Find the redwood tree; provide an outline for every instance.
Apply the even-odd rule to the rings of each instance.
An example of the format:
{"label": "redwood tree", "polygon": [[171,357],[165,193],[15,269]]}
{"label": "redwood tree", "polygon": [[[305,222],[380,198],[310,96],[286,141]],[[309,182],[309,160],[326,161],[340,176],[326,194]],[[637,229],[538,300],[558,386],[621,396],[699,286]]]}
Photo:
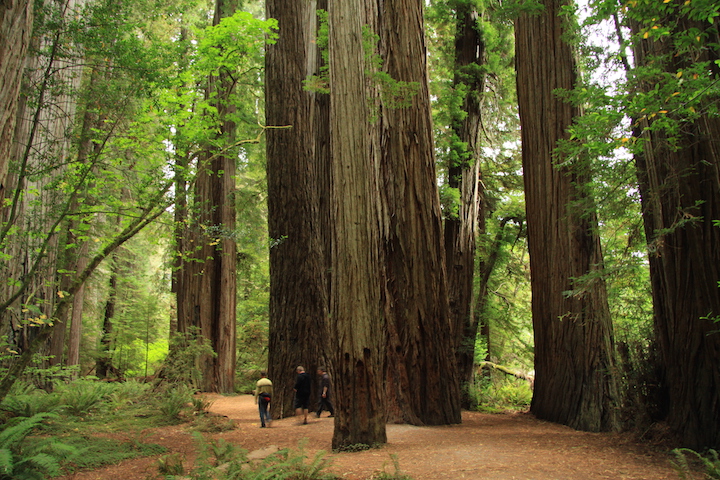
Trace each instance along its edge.
{"label": "redwood tree", "polygon": [[683,445],[693,448],[720,447],[720,372],[717,367],[720,356],[720,339],[717,322],[720,317],[720,181],[720,120],[714,112],[719,97],[716,85],[719,74],[720,50],[716,44],[701,42],[694,39],[717,37],[718,21],[706,22],[706,3],[671,3],[660,7],[648,4],[629,9],[634,36],[634,51],[637,67],[631,78],[634,93],[630,106],[636,119],[634,132],[641,148],[636,156],[646,236],[648,241],[656,342],[659,351],[661,380],[667,403],[660,409],[667,413],[666,420]]}
{"label": "redwood tree", "polygon": [[[1,81],[0,96],[0,198],[2,198],[6,186],[6,176],[8,171],[11,146],[17,118],[16,114],[26,53],[30,42],[33,22],[33,2],[29,0],[4,2],[0,11],[0,77]],[[2,213],[3,205],[0,209]]]}
{"label": "redwood tree", "polygon": [[373,28],[377,13],[372,2],[364,0],[348,0],[329,3],[329,56],[331,95],[332,205],[332,283],[330,336],[336,343],[333,358],[336,415],[332,448],[341,449],[357,443],[370,445],[386,442],[385,417],[385,360],[386,354],[385,303],[388,299],[383,253],[380,244],[382,230],[386,228],[381,215],[379,163],[380,159],[377,124],[370,122],[372,111],[377,108],[376,89],[367,81],[366,72],[372,72],[373,65],[368,63],[363,45],[364,30]]}
{"label": "redwood tree", "polygon": [[[565,3],[559,0],[544,0],[542,13],[520,15],[516,22],[517,87],[522,134],[523,160],[531,274],[533,324],[535,339],[535,385],[531,411],[539,418],[590,431],[613,430],[618,428],[618,394],[616,385],[613,335],[604,280],[597,274],[603,265],[592,202],[584,188],[590,178],[587,168],[580,159],[571,160],[553,156],[559,140],[569,138],[566,131],[580,111],[570,103],[558,98],[556,89],[571,90],[577,83],[577,70],[572,49],[563,36],[568,33],[566,16],[560,13]],[[590,279],[582,283],[577,280],[583,277]]]}
{"label": "redwood tree", "polygon": [[453,337],[457,348],[457,370],[462,393],[462,407],[470,408],[469,388],[474,379],[475,347],[478,325],[473,296],[476,248],[476,238],[484,229],[483,194],[480,179],[480,165],[479,158],[481,119],[481,103],[485,82],[485,73],[482,67],[485,62],[485,43],[481,33],[476,2],[472,0],[455,4],[454,16],[453,69],[453,92],[462,98],[461,108],[451,109],[451,146],[447,161],[447,186],[458,191],[458,202],[444,217],[444,238],[447,263],[448,288]]}
{"label": "redwood tree", "polygon": [[329,363],[326,351],[329,284],[329,168],[329,96],[320,89],[304,88],[304,82],[318,75],[322,59],[318,45],[318,25],[317,9],[327,9],[327,1],[267,0],[267,17],[279,20],[278,41],[266,49],[266,89],[268,224],[271,241],[270,256],[270,297],[269,376],[274,383],[273,416],[278,417],[292,415],[295,368],[302,364],[313,376],[317,367]]}
{"label": "redwood tree", "polygon": [[423,2],[419,0],[392,0],[379,3],[377,32],[383,75],[374,77],[380,92],[381,106],[380,139],[382,161],[380,165],[382,198],[385,203],[382,236],[383,255],[387,270],[388,318],[388,361],[392,368],[388,369],[387,382],[392,411],[409,423],[434,425],[460,423],[460,394],[454,354],[453,328],[449,309],[441,214],[437,183],[427,75],[427,58],[424,31]]}
{"label": "redwood tree", "polygon": [[[213,75],[208,78],[207,96],[217,111],[215,128],[219,131],[213,142],[208,141],[200,155],[195,187],[194,210],[196,216],[183,243],[186,249],[183,259],[185,263],[181,268],[182,280],[176,281],[178,301],[178,330],[182,333],[188,333],[193,327],[213,349],[215,356],[205,355],[200,366],[203,376],[202,390],[229,393],[234,391],[236,344],[236,249],[234,236],[235,222],[235,160],[237,153],[235,146],[236,126],[233,116],[234,108],[232,97],[235,87],[232,71],[226,66],[221,66],[218,76]],[[213,25],[218,25],[223,18],[230,16],[236,11],[237,3],[233,0],[216,0]],[[206,113],[209,118],[213,118],[212,114]]]}

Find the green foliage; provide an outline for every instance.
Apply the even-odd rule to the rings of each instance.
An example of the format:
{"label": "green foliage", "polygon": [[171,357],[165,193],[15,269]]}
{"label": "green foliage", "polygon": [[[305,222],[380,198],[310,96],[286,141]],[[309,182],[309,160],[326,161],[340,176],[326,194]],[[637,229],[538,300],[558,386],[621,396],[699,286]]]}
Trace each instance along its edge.
{"label": "green foliage", "polygon": [[[693,450],[686,448],[681,448],[672,450],[675,460],[670,462],[682,480],[691,480],[696,477],[692,474],[699,469],[690,464],[693,459],[698,462],[704,471],[703,479],[720,479],[720,458],[715,450],[708,450],[707,455],[703,455]],[[688,459],[690,456],[690,462]]]}
{"label": "green foliage", "polygon": [[52,438],[34,442],[27,442],[28,436],[46,420],[50,418],[57,418],[55,414],[42,413],[27,417],[20,417],[3,424],[0,433],[0,479],[36,479],[40,480],[60,474],[60,459],[69,457],[76,453],[76,450]]}
{"label": "green foliage", "polygon": [[129,440],[125,441],[114,438],[105,438],[97,436],[92,436],[71,434],[62,437],[62,442],[80,452],[80,454],[60,461],[64,471],[69,472],[99,468],[104,466],[117,464],[124,460],[138,457],[159,455],[165,452],[166,448],[160,445],[144,443],[138,440]]}
{"label": "green foliage", "polygon": [[385,471],[385,465],[383,471],[375,473],[371,476],[371,480],[412,480],[411,476],[403,474],[401,471],[397,454],[392,454],[390,455],[394,470],[392,473]]}
{"label": "green foliage", "polygon": [[309,76],[303,83],[305,89],[311,91],[323,94],[330,94],[329,75],[329,34],[328,11],[320,9],[317,12],[317,20],[318,24],[316,38],[316,44],[323,60],[317,75]]}
{"label": "green foliage", "polygon": [[297,450],[285,449],[280,450],[261,460],[248,461],[247,452],[236,445],[222,439],[207,442],[200,434],[194,434],[200,448],[198,457],[188,476],[194,480],[214,479],[223,480],[337,480],[336,476],[325,472],[330,464],[323,451],[319,451],[312,459],[308,459],[304,451],[304,443],[301,441]]}
{"label": "green foliage", "polygon": [[529,406],[532,399],[532,391],[527,381],[513,378],[503,374],[493,372],[489,375],[479,377],[475,386],[471,390],[471,394],[475,399],[477,410],[491,413],[495,413],[510,410],[526,410]]}
{"label": "green foliage", "polygon": [[166,359],[162,370],[164,378],[171,384],[177,384],[190,385],[194,390],[198,390],[202,382],[202,372],[196,363],[204,356],[216,356],[211,347],[193,328],[189,333],[176,333],[171,337],[169,353]]}
{"label": "green foliage", "polygon": [[184,384],[174,384],[168,386],[158,397],[158,410],[165,419],[170,422],[177,422],[180,418],[181,414],[189,409],[193,401],[192,392],[190,388]]}
{"label": "green foliage", "polygon": [[161,475],[170,476],[177,476],[185,474],[185,468],[183,462],[183,456],[178,453],[173,453],[168,455],[163,456],[158,459],[157,464],[158,470]]}

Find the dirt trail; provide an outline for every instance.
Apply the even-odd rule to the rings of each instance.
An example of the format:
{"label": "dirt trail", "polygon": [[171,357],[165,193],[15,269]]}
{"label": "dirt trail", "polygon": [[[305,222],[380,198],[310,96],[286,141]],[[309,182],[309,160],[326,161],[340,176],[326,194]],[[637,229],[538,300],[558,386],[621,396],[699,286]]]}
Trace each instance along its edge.
{"label": "dirt trail", "polygon": [[[388,444],[382,448],[354,453],[327,454],[333,461],[332,471],[349,480],[365,480],[378,471],[394,472],[390,455],[397,455],[402,472],[418,480],[462,479],[577,480],[611,479],[616,480],[678,480],[678,476],[670,466],[669,455],[658,453],[634,442],[626,435],[578,432],[569,428],[537,420],[529,414],[487,414],[464,412],[462,425],[438,427],[416,427],[405,425],[387,425]],[[205,395],[212,403],[210,411],[236,420],[238,428],[233,431],[205,436],[225,439],[251,451],[274,445],[280,448],[297,448],[299,440],[306,439],[305,453],[311,457],[319,450],[329,451],[333,430],[333,419],[325,417],[318,419],[313,416],[308,425],[302,425],[294,418],[273,421],[271,428],[260,428],[256,406],[251,396],[224,397],[219,395]],[[132,460],[100,470],[75,474],[66,480],[143,480],[156,473],[156,457]],[[195,444],[186,425],[152,429],[143,435],[146,440],[167,446],[170,450],[185,455],[189,464],[193,455]]]}

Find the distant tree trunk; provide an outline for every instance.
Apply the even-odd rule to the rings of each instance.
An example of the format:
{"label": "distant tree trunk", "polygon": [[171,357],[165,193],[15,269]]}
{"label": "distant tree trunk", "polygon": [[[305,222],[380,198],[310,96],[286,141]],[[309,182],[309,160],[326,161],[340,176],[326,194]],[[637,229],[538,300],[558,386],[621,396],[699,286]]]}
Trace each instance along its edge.
{"label": "distant tree trunk", "polygon": [[[236,247],[233,233],[235,229],[235,150],[236,126],[230,118],[234,110],[229,101],[234,84],[228,73],[222,72],[218,77],[208,79],[208,96],[216,94],[215,106],[219,120],[217,137],[223,140],[220,149],[208,147],[201,155],[196,182],[194,206],[197,210],[197,220],[185,243],[190,259],[182,266],[182,293],[178,291],[178,328],[196,327],[198,332],[214,351],[214,358],[207,355],[198,360],[203,377],[202,391],[232,393],[234,389],[236,349]],[[218,24],[221,19],[234,13],[236,5],[233,1],[216,0],[213,24]],[[189,330],[179,330],[185,334]]]}
{"label": "distant tree trunk", "polygon": [[444,229],[450,310],[453,327],[452,332],[456,345],[458,379],[461,387],[461,407],[470,408],[469,388],[474,379],[475,343],[478,331],[478,319],[475,314],[473,293],[475,265],[476,238],[484,227],[484,218],[478,155],[481,117],[480,98],[484,89],[484,73],[480,73],[479,68],[485,61],[485,46],[478,27],[478,12],[471,3],[459,3],[455,15],[456,29],[455,33],[454,88],[466,87],[467,91],[462,107],[462,117],[454,118],[452,128],[458,140],[466,146],[453,155],[448,166],[448,185],[459,191],[458,211],[446,216]]}
{"label": "distant tree trunk", "polygon": [[[648,241],[650,269],[654,309],[655,331],[663,377],[660,382],[667,395],[668,405],[661,405],[667,413],[667,422],[684,446],[696,449],[720,447],[720,371],[717,366],[720,355],[720,337],[717,320],[720,316],[720,228],[715,223],[720,217],[720,119],[703,113],[693,121],[682,120],[670,112],[667,117],[682,124],[673,144],[662,129],[640,131],[651,126],[652,121],[638,121],[636,135],[643,140],[644,153],[636,156],[646,236]],[[653,39],[641,40],[634,46],[636,63],[640,68],[649,65],[664,70],[673,76],[695,64],[708,61],[717,62],[720,56],[717,48],[706,48],[696,57],[676,53],[670,36],[662,40]],[[686,17],[676,18],[667,24],[675,26],[674,34],[713,29],[709,34],[717,36],[716,24],[690,21]],[[639,89],[649,91],[655,87],[655,80],[642,82]],[[711,63],[712,75],[720,73],[717,65]],[[640,26],[633,25],[634,32],[639,37]]]}
{"label": "distant tree trunk", "polygon": [[380,158],[377,126],[370,124],[370,108],[377,105],[372,87],[368,85],[365,72],[373,66],[366,65],[363,44],[363,26],[369,25],[372,30],[376,14],[371,3],[364,0],[346,0],[329,4],[329,57],[331,93],[332,209],[333,248],[332,253],[332,283],[330,335],[336,345],[333,358],[336,417],[332,445],[335,450],[355,444],[381,444],[386,442],[385,415],[385,359],[386,355],[385,306],[389,294],[386,290],[384,260],[379,241],[388,225],[382,223],[379,181]]}
{"label": "distant tree trunk", "polygon": [[[80,361],[80,353],[82,334],[82,321],[83,309],[85,294],[85,283],[78,290],[73,298],[71,318],[69,333],[68,351],[67,366],[79,365]],[[80,249],[81,251],[78,258],[76,272],[82,272],[87,266],[88,245],[86,241]]]}
{"label": "distant tree trunk", "polygon": [[115,369],[112,364],[112,348],[113,326],[117,296],[118,262],[117,254],[112,256],[112,268],[108,283],[108,297],[105,304],[104,314],[99,343],[98,353],[95,370],[97,377],[101,379],[107,378],[110,373],[114,373]]}
{"label": "distant tree trunk", "polygon": [[[0,89],[0,200],[4,197],[5,190],[7,186],[6,178],[10,161],[11,148],[16,125],[18,100],[24,68],[25,58],[31,38],[33,19],[33,8],[34,2],[29,0],[17,0],[19,1],[4,2],[0,8],[0,77],[3,83]],[[5,207],[4,201],[0,205],[0,214]]]}
{"label": "distant tree trunk", "polygon": [[618,429],[618,393],[616,385],[613,334],[604,281],[598,276],[580,285],[573,280],[601,269],[602,257],[591,200],[583,190],[590,179],[585,166],[567,162],[560,168],[553,162],[553,151],[560,139],[567,138],[566,130],[580,113],[576,107],[559,99],[554,92],[558,88],[571,90],[576,84],[576,67],[571,47],[562,39],[568,19],[561,13],[562,1],[545,0],[543,13],[536,15],[521,14],[516,23],[517,88],[522,129],[523,162],[531,270],[532,308],[535,342],[535,389],[530,411],[540,418],[591,432]]}
{"label": "distant tree trunk", "polygon": [[416,83],[417,91],[400,94],[407,98],[388,98],[389,93],[382,84],[381,161],[380,168],[387,226],[382,232],[384,253],[388,277],[389,310],[388,325],[389,340],[388,351],[388,399],[392,406],[392,413],[400,414],[409,423],[433,425],[457,423],[461,422],[459,388],[449,307],[443,245],[442,222],[437,184],[427,77],[426,48],[424,34],[423,1],[417,0],[390,0],[380,3],[378,32],[383,63],[382,69],[395,81]]}
{"label": "distant tree trunk", "polygon": [[319,72],[321,61],[317,40],[317,9],[327,9],[327,1],[268,0],[266,15],[279,21],[279,37],[276,43],[267,47],[266,62],[266,124],[271,127],[267,132],[267,166],[269,234],[272,244],[270,251],[270,297],[269,376],[274,383],[273,416],[279,418],[293,414],[293,389],[296,367],[302,364],[313,377],[317,367],[329,363],[326,348],[329,299],[329,191],[329,95],[303,89],[303,81]]}

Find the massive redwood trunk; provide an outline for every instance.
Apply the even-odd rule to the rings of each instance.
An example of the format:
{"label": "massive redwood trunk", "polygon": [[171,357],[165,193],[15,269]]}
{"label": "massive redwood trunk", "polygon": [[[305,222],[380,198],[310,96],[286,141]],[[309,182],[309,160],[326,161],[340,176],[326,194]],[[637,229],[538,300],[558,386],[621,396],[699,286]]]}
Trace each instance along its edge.
{"label": "massive redwood trunk", "polygon": [[597,277],[584,283],[573,281],[602,267],[602,259],[594,212],[584,187],[590,179],[581,159],[555,164],[553,153],[558,141],[568,137],[567,130],[579,110],[556,96],[555,89],[573,89],[577,77],[572,48],[562,39],[568,19],[560,14],[564,3],[557,0],[545,0],[543,12],[537,15],[521,15],[516,23],[517,86],[522,134],[523,160],[531,274],[533,320],[535,340],[535,387],[531,411],[539,418],[590,431],[613,430],[618,428],[618,394],[616,386],[613,335],[604,281]]}
{"label": "massive redwood trunk", "polygon": [[333,448],[340,449],[356,444],[372,445],[386,442],[385,417],[385,358],[386,354],[385,311],[386,292],[383,255],[379,242],[386,225],[382,223],[378,169],[380,160],[378,137],[375,125],[370,123],[371,109],[377,106],[373,87],[369,85],[365,73],[373,67],[365,63],[366,53],[363,48],[363,25],[373,26],[376,14],[371,3],[363,0],[346,0],[329,4],[330,35],[329,39],[331,100],[332,162],[332,217],[333,239],[332,262],[333,268],[332,283],[330,335],[336,346],[333,357],[334,383],[336,394],[336,413]]}
{"label": "massive redwood trunk", "polygon": [[[661,409],[667,413],[667,422],[685,446],[697,449],[720,446],[720,338],[717,321],[720,316],[720,229],[716,223],[720,215],[720,118],[702,113],[690,121],[671,111],[667,117],[681,128],[671,141],[667,132],[646,120],[637,122],[636,134],[644,147],[643,155],[636,155],[646,236],[648,241],[656,340],[659,350],[662,375],[661,384],[667,396],[667,404]],[[635,43],[635,58],[639,68],[651,64],[676,78],[689,68],[708,62],[708,75],[720,75],[716,61],[720,60],[720,51],[716,48],[703,48],[693,56],[677,53],[668,38],[656,39],[652,38]],[[678,15],[667,22],[675,26],[673,35],[711,28],[710,35],[717,35],[717,25],[691,21]],[[641,78],[641,91],[650,91],[664,78]],[[639,38],[641,25],[634,24],[633,27]],[[687,74],[688,80],[692,86],[692,75]]]}
{"label": "massive redwood trunk", "polygon": [[[184,245],[186,250],[187,259],[182,269],[183,278],[175,283],[183,289],[178,291],[178,328],[181,333],[188,333],[192,326],[212,348],[216,356],[205,355],[198,361],[203,376],[201,388],[205,391],[228,393],[234,392],[236,348],[236,247],[233,233],[235,229],[235,192],[236,150],[234,146],[236,135],[236,125],[231,119],[235,109],[230,100],[234,87],[234,81],[228,73],[221,73],[216,77],[209,78],[208,95],[214,97],[217,110],[219,135],[224,149],[209,148],[201,154],[195,188],[194,208],[197,213]],[[234,13],[237,5],[234,1],[216,0],[213,24],[217,25],[221,19]]]}
{"label": "massive redwood trunk", "polygon": [[[453,327],[449,309],[440,205],[437,186],[427,74],[426,49],[424,34],[423,2],[418,0],[390,0],[379,3],[379,48],[383,71],[393,79],[389,84],[379,81],[382,105],[380,125],[382,196],[385,202],[387,228],[383,232],[384,260],[387,266],[389,303],[388,332],[388,360],[390,367],[387,377],[391,413],[398,414],[408,423],[433,425],[460,423],[460,394],[454,354]],[[409,88],[398,95],[397,90],[391,93],[391,84],[406,81]]]}
{"label": "massive redwood trunk", "polygon": [[293,388],[297,365],[303,365],[313,377],[317,367],[328,363],[326,348],[329,293],[329,196],[329,95],[303,88],[303,82],[319,72],[321,61],[317,35],[318,26],[317,9],[327,9],[327,1],[268,0],[267,17],[279,20],[278,42],[267,47],[266,62],[266,106],[267,140],[268,213],[270,242],[270,299],[269,376],[275,385],[272,412],[276,418],[293,414]]}

